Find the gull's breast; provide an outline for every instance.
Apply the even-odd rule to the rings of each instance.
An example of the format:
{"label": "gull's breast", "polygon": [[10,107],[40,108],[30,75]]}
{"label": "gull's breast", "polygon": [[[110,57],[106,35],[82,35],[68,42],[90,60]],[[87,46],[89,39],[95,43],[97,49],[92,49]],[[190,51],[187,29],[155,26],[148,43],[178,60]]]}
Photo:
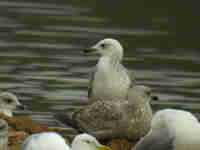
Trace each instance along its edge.
{"label": "gull's breast", "polygon": [[108,66],[110,65],[105,66],[105,64],[102,68],[102,66],[99,67],[98,65],[97,71],[94,78],[93,87],[93,94],[92,94],[94,97],[106,100],[107,99],[117,99],[121,98],[122,99],[126,98],[128,89],[130,85],[131,82],[129,77],[126,71],[124,70],[116,70],[115,68]]}

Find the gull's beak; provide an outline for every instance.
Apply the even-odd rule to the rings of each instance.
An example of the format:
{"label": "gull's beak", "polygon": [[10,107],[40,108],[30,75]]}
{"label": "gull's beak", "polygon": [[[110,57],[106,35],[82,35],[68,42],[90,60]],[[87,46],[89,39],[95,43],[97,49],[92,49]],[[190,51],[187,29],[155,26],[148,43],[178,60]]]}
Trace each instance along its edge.
{"label": "gull's beak", "polygon": [[99,145],[97,148],[97,150],[113,150],[109,147],[104,145]]}
{"label": "gull's beak", "polygon": [[86,54],[90,54],[95,53],[99,50],[93,47],[90,48],[88,48],[84,49],[84,53]]}
{"label": "gull's beak", "polygon": [[21,104],[19,104],[18,106],[17,104],[17,109],[21,110],[25,110],[26,108],[26,106]]}

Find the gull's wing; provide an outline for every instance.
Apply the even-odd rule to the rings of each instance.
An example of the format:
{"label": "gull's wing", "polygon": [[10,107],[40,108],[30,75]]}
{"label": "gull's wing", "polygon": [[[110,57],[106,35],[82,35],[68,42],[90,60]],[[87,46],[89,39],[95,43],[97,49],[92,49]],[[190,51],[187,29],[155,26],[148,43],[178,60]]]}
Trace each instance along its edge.
{"label": "gull's wing", "polygon": [[[122,64],[120,64],[118,69],[121,70],[123,70],[123,72],[126,72],[130,79],[131,80],[130,87],[132,87],[136,85],[136,81],[134,72],[126,69]],[[92,95],[92,91],[93,93],[92,89],[93,91],[93,83],[95,76],[95,75],[97,71],[97,67],[94,67],[91,72],[90,74],[90,78],[88,90],[88,97],[90,98]]]}
{"label": "gull's wing", "polygon": [[75,121],[77,120],[73,118],[73,116],[74,112],[70,112],[72,113],[68,112],[67,113],[65,112],[61,112],[63,113],[58,113],[53,116],[60,122],[58,123],[61,123],[67,125],[73,128],[79,133],[83,133],[83,132],[80,125],[78,121]]}
{"label": "gull's wing", "polygon": [[92,95],[93,85],[92,87],[94,79],[97,69],[97,67],[94,67],[90,74],[90,78],[88,90],[88,97],[89,99]]}
{"label": "gull's wing", "polygon": [[58,120],[67,125],[72,127],[78,131],[79,133],[86,132],[95,136],[102,139],[103,138],[110,136],[114,136],[118,135],[118,131],[115,132],[117,133],[113,133],[112,129],[117,127],[119,122],[122,118],[122,116],[121,112],[118,108],[118,105],[116,105],[109,101],[103,102],[105,101],[97,101],[80,109],[74,112],[70,115],[69,113],[58,114],[55,116]]}
{"label": "gull's wing", "polygon": [[136,81],[134,72],[131,70],[126,69],[121,63],[119,67],[120,70],[124,70],[124,72],[126,72],[130,79],[131,80],[130,87],[132,87],[136,85]]}
{"label": "gull's wing", "polygon": [[173,150],[173,141],[174,139],[169,136],[167,132],[168,131],[163,131],[166,129],[162,129],[162,131],[160,130],[156,130],[151,132],[142,139],[139,142],[135,147],[135,148],[131,150]]}
{"label": "gull's wing", "polygon": [[132,87],[136,85],[136,81],[134,72],[130,70],[127,70],[127,72],[130,78],[131,82],[130,87]]}

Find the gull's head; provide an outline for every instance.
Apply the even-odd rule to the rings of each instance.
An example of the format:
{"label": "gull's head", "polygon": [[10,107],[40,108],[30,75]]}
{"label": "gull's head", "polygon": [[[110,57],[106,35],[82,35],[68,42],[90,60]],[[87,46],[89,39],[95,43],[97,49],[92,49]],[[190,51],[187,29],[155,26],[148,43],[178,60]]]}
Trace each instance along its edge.
{"label": "gull's head", "polygon": [[83,134],[77,135],[74,139],[72,143],[72,150],[81,150],[79,149],[88,150],[111,150],[110,148],[99,143],[96,138],[88,134],[84,133]]}
{"label": "gull's head", "polygon": [[15,95],[11,93],[7,92],[3,92],[1,93],[0,94],[0,112],[5,113],[3,114],[10,116],[11,118],[12,114],[12,111],[18,108],[20,109],[24,109],[24,106],[20,103]]}
{"label": "gull's head", "polygon": [[42,133],[36,133],[31,135],[27,138],[26,139],[21,146],[21,150],[70,150],[70,148],[68,144],[66,144],[65,139],[61,136],[58,134],[54,132],[44,132]]}
{"label": "gull's head", "polygon": [[158,97],[157,96],[153,96],[152,93],[152,91],[150,87],[140,85],[136,85],[138,86],[135,86],[129,89],[128,94],[128,101],[131,103],[136,104],[141,103],[139,104],[150,102],[151,100],[155,100],[156,99],[157,101]]}
{"label": "gull's head", "polygon": [[88,54],[91,53],[91,54],[94,53],[100,54],[102,56],[107,56],[113,58],[115,58],[121,61],[123,56],[123,48],[119,42],[120,41],[118,41],[114,39],[108,38],[103,40],[102,40],[98,42],[98,43],[91,47],[85,50],[84,52]]}

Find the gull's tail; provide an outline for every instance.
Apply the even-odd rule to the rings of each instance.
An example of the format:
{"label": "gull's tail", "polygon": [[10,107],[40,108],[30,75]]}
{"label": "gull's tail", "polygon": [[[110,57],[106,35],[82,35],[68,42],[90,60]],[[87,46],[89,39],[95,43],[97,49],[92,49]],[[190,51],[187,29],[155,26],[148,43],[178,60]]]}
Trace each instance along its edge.
{"label": "gull's tail", "polygon": [[55,114],[55,118],[60,122],[65,125],[69,126],[73,128],[80,133],[83,133],[83,131],[82,131],[80,126],[79,125],[78,120],[77,122],[74,118],[73,120],[73,113],[57,113],[59,114]]}

